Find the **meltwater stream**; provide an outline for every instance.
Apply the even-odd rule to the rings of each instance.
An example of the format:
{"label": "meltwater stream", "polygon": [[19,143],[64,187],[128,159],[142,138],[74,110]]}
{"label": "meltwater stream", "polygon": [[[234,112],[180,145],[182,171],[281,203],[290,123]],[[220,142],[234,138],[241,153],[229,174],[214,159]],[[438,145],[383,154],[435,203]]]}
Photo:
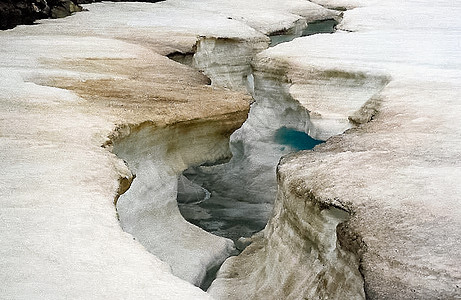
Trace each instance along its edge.
{"label": "meltwater stream", "polygon": [[307,27],[301,30],[289,33],[285,32],[278,32],[274,33],[269,36],[271,41],[270,43],[270,47],[276,46],[278,44],[291,41],[296,38],[304,36],[308,36],[321,33],[334,33],[336,25],[338,25],[337,21],[333,19],[328,19],[324,20],[321,20],[313,22],[307,24]]}
{"label": "meltwater stream", "polygon": [[[243,183],[252,182],[252,178],[240,178],[250,176],[241,168],[235,165],[222,164],[217,166],[206,166],[192,167],[185,171],[178,181],[178,203],[181,213],[186,220],[216,235],[232,239],[236,242],[240,237],[250,237],[255,233],[263,229],[266,224],[272,209],[272,204],[256,199],[248,199],[249,195],[245,190],[250,187]],[[280,158],[283,154],[303,150],[311,149],[324,141],[312,139],[306,132],[283,126],[276,130],[273,134],[272,139],[269,143],[275,151],[280,153],[273,153]],[[230,176],[242,179],[229,181],[225,180]],[[266,176],[276,176],[272,172],[268,171]],[[222,172],[235,172],[238,174],[222,174]],[[246,163],[244,158],[240,163]],[[237,242],[237,247],[241,246]]]}
{"label": "meltwater stream", "polygon": [[[242,237],[250,237],[264,228],[270,216],[276,192],[275,168],[280,158],[284,155],[302,150],[311,149],[323,141],[313,139],[307,133],[312,125],[309,120],[309,113],[287,94],[286,85],[278,79],[267,79],[263,73],[255,77],[251,76],[252,81],[250,85],[256,89],[250,91],[256,101],[252,106],[247,120],[244,125],[231,136],[230,146],[233,158],[228,162],[211,166],[194,166],[183,172],[178,181],[178,192],[177,201],[181,213],[186,220],[213,234],[232,239],[241,251],[244,246],[237,241]],[[274,46],[280,43],[290,41],[297,37],[321,33],[334,33],[337,21],[329,19],[310,23],[305,27],[295,32],[281,32],[270,35],[271,42],[269,46]],[[185,64],[193,60],[193,54],[187,54],[188,60],[177,60]]]}
{"label": "meltwater stream", "polygon": [[275,132],[274,138],[277,143],[290,147],[294,150],[298,151],[303,150],[308,150],[313,148],[324,141],[317,140],[311,137],[306,133],[292,128],[282,127]]}
{"label": "meltwater stream", "polygon": [[[289,94],[289,83],[277,74],[269,74],[254,69],[254,73],[243,75],[249,82],[245,85],[255,101],[252,105],[247,119],[243,126],[232,134],[229,145],[233,157],[228,161],[213,165],[191,166],[178,178],[177,201],[180,212],[187,221],[215,235],[233,240],[237,249],[236,255],[248,245],[251,239],[246,239],[265,228],[272,212],[277,190],[276,166],[282,156],[302,150],[310,150],[324,141],[313,139],[309,134],[313,128],[308,111]],[[333,33],[338,22],[329,19],[310,23],[300,31],[296,29],[294,34],[283,32],[270,35],[271,42],[268,47],[292,40],[297,37],[321,33]],[[201,68],[195,57],[199,51],[197,46],[197,53],[174,53],[168,57],[173,60],[202,70],[214,80],[216,70],[212,71]],[[218,268],[207,270],[207,275],[200,287],[206,290],[214,279]],[[230,41],[223,40],[221,47]],[[218,86],[224,83],[219,81]]]}

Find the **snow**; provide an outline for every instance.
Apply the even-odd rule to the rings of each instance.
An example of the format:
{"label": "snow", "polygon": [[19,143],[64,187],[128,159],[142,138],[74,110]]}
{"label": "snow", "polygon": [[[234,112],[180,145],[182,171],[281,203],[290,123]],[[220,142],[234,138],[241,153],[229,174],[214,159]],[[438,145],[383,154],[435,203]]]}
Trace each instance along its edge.
{"label": "snow", "polygon": [[[210,299],[209,295],[173,274],[198,284],[204,271],[231,248],[228,240],[213,237],[182,220],[173,201],[178,175],[187,166],[226,156],[225,137],[242,123],[247,115],[249,96],[214,87],[230,80],[234,89],[250,78],[247,57],[231,69],[211,68],[201,61],[208,77],[216,80],[211,88],[202,74],[162,56],[173,52],[190,53],[199,40],[221,39],[245,46],[248,56],[264,48],[267,34],[323,18],[337,18],[340,13],[305,1],[189,1],[173,0],[160,3],[101,3],[85,6],[90,10],[60,20],[42,20],[38,26],[22,26],[0,33],[0,166],[2,181],[0,192],[0,297],[8,299],[121,299]],[[314,298],[316,286],[298,284],[324,270],[314,256],[306,258],[300,248],[282,245],[299,245],[298,227],[283,215],[284,208],[296,212],[305,190],[316,200],[298,218],[313,237],[315,253],[326,260],[327,268],[339,267],[329,278],[350,279],[344,295],[363,297],[362,282],[357,273],[357,249],[336,244],[335,227],[343,218],[315,209],[318,202],[354,213],[346,224],[368,246],[361,259],[366,295],[371,298],[459,298],[460,216],[460,135],[459,109],[461,69],[460,21],[461,5],[453,1],[376,1],[316,0],[330,8],[356,7],[346,12],[339,28],[346,31],[296,39],[264,51],[256,59],[255,94],[265,95],[267,89],[280,87],[281,98],[292,98],[294,121],[303,117],[293,128],[311,131],[316,138],[327,138],[351,127],[349,118],[365,123],[313,151],[285,158],[279,168],[281,183],[276,212],[265,237],[249,246],[257,260],[247,262],[248,254],[225,264],[251,276],[251,281],[229,279],[211,286],[215,293],[225,295],[231,283],[232,289],[250,298],[256,281],[266,287],[265,294],[296,297],[301,291]],[[114,206],[120,178],[131,179],[136,171],[132,188],[118,199],[120,224]],[[200,135],[174,143],[190,120],[202,125]],[[274,270],[286,268],[284,274],[251,275],[249,265],[260,271],[267,258]],[[159,140],[138,139],[142,128],[157,132]],[[206,152],[208,140],[222,130],[216,150]],[[275,112],[270,102],[253,108],[265,114]],[[142,213],[153,215],[164,206],[157,222],[143,220]],[[165,139],[165,149],[149,150],[146,146]],[[187,239],[162,235],[171,232],[192,233]],[[136,197],[144,191],[160,192],[152,197]],[[225,50],[225,46],[214,53],[217,63]],[[263,79],[265,70],[273,70],[273,78]],[[326,222],[325,231],[311,231],[312,224],[320,228]],[[259,133],[250,120],[248,133]],[[309,214],[316,216],[311,223],[301,218]],[[211,128],[198,121],[203,119],[214,122]],[[234,76],[224,78],[222,72],[232,70]],[[303,258],[316,268],[298,264]],[[284,290],[277,281],[287,279]],[[326,290],[339,293],[334,284]],[[274,129],[288,124],[272,123]],[[188,141],[196,146],[187,152]],[[258,249],[268,250],[268,258]],[[148,175],[159,179],[151,183]],[[160,135],[158,128],[168,128]],[[162,202],[143,203],[149,199]],[[151,233],[147,225],[156,227]]]}
{"label": "snow", "polygon": [[[311,114],[312,123],[314,114],[328,122],[328,111],[335,112],[339,119],[345,120],[352,116],[368,121],[372,113],[371,121],[330,140],[312,152],[303,152],[283,159],[278,168],[279,190],[276,207],[280,206],[264,232],[264,238],[258,240],[240,257],[227,261],[210,292],[219,299],[229,297],[245,298],[262,291],[287,299],[296,298],[293,293],[316,297],[355,290],[356,286],[339,287],[348,280],[333,277],[337,268],[328,266],[335,256],[325,263],[324,256],[330,257],[329,251],[300,252],[301,247],[283,248],[284,244],[297,242],[299,233],[289,231],[298,224],[313,223],[318,214],[315,210],[307,213],[296,222],[290,214],[283,215],[282,211],[294,211],[298,202],[320,203],[320,207],[338,207],[350,213],[345,230],[339,230],[337,247],[357,256],[364,279],[363,287],[368,299],[414,299],[459,298],[461,294],[459,286],[461,275],[460,255],[461,217],[459,202],[461,191],[457,183],[460,175],[460,98],[461,60],[459,14],[461,5],[452,1],[421,1],[402,2],[396,1],[369,1],[345,13],[340,28],[347,31],[301,38],[269,49],[258,55],[257,64],[260,68],[287,70],[286,75],[292,84],[290,92]],[[290,261],[285,257],[298,257],[298,261],[311,260],[312,269],[305,273],[306,277],[331,273],[322,286],[305,285],[302,291],[295,290],[303,281],[295,268],[278,278],[259,265],[276,265],[279,269],[286,268]],[[251,257],[257,258],[251,262],[256,271],[234,276]],[[368,98],[368,108],[362,109],[355,100]],[[335,290],[331,280],[339,285]],[[304,234],[311,232],[308,226]]]}
{"label": "snow", "polygon": [[67,91],[49,87],[38,86],[24,82],[12,71],[2,69],[2,90],[10,93],[2,93],[1,146],[1,173],[2,179],[0,216],[1,220],[1,235],[0,260],[2,285],[0,292],[3,299],[42,299],[63,298],[102,299],[155,297],[159,299],[174,299],[186,294],[192,299],[205,299],[206,295],[172,275],[167,265],[151,255],[129,235],[121,231],[112,203],[119,173],[128,172],[122,162],[97,145],[103,141],[99,134],[110,131],[112,125],[103,119],[84,112]]}
{"label": "snow", "polygon": [[[275,2],[259,1],[252,6],[263,14],[249,14],[243,2],[232,9],[232,19],[220,11],[229,4],[217,1],[202,2],[191,6],[188,1],[167,1],[160,3],[101,3],[84,6],[89,10],[63,19],[39,21],[37,26],[21,26],[0,33],[0,81],[2,181],[0,209],[1,297],[11,299],[81,298],[86,299],[151,298],[160,299],[209,299],[208,295],[188,283],[174,276],[171,272],[195,283],[200,282],[205,269],[217,263],[230,248],[229,240],[214,237],[185,222],[179,215],[172,199],[176,186],[176,175],[189,164],[212,160],[228,154],[225,138],[246,118],[249,96],[207,86],[207,79],[199,73],[161,56],[174,52],[190,53],[200,37],[247,41],[249,46],[258,45],[262,50],[269,41],[262,33],[283,29],[305,18],[315,18],[316,14],[332,15],[336,13],[308,3],[296,2],[296,7],[277,8]],[[203,118],[218,121],[212,128],[202,130],[202,136],[210,132],[219,132],[218,148],[207,149],[203,143],[192,152],[168,152],[153,158],[142,153],[134,160],[136,153],[126,155],[128,166],[108,150],[117,149],[123,155],[119,142],[125,138],[123,130],[147,123],[153,129]],[[152,231],[135,225],[143,218],[123,217],[124,203],[143,190],[162,191],[163,197],[157,207],[165,206],[163,223],[155,223],[157,229]],[[114,203],[121,178],[126,183],[133,179],[132,171],[137,172],[132,188],[118,199],[119,215],[115,210]],[[164,246],[156,256],[146,250],[154,251],[152,244]],[[159,181],[152,183],[146,178],[148,174],[159,175]],[[190,232],[189,240],[181,240],[180,232]],[[168,225],[172,236],[166,239],[164,225]],[[146,198],[139,197],[142,203],[131,207],[139,209]],[[197,138],[191,142],[205,142],[210,139]],[[137,140],[140,148],[133,150],[143,152],[142,141]],[[122,226],[130,231],[132,235],[121,230],[118,216]]]}
{"label": "snow", "polygon": [[[120,298],[147,299],[210,299],[208,295],[193,285],[173,275],[169,265],[150,253],[131,235],[123,231],[117,218],[114,202],[120,178],[130,178],[131,174],[126,165],[106,148],[101,147],[119,124],[138,124],[149,121],[156,126],[203,118],[222,120],[214,129],[227,131],[243,122],[248,108],[249,96],[211,88],[206,85],[207,79],[196,71],[178,64],[146,48],[146,43],[155,43],[156,39],[146,41],[145,28],[124,27],[120,24],[111,28],[115,16],[125,7],[111,4],[102,5],[103,10],[82,13],[62,20],[45,20],[39,26],[22,26],[0,33],[2,55],[0,59],[1,121],[1,172],[2,178],[0,216],[1,221],[0,232],[1,299],[116,299]],[[208,241],[198,240],[188,245],[195,251],[179,253],[180,257],[191,262],[187,271],[197,274],[203,273],[210,261],[193,257],[202,251],[207,258],[223,251],[216,246],[230,243],[212,236]],[[161,53],[178,46],[187,48],[191,39],[195,44],[197,34],[184,34],[185,38],[163,46]],[[188,227],[192,236],[210,235],[177,217],[178,229]],[[115,33],[139,39],[138,43],[114,38]],[[193,163],[213,157],[200,156],[198,150]],[[198,275],[185,278],[195,282]],[[211,247],[214,253],[208,254]]]}

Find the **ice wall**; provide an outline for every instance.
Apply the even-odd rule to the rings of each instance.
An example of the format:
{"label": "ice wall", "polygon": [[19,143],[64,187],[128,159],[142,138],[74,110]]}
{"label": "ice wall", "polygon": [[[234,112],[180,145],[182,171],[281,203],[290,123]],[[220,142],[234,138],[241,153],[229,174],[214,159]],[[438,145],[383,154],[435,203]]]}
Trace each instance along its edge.
{"label": "ice wall", "polygon": [[[271,51],[267,50],[258,55],[252,60],[253,96],[255,101],[252,105],[247,119],[243,126],[231,135],[230,147],[233,156],[229,162],[214,166],[202,166],[193,168],[187,171],[186,175],[190,180],[189,185],[197,184],[189,192],[191,197],[202,186],[211,194],[211,199],[199,204],[181,204],[181,211],[189,221],[207,228],[213,233],[238,239],[240,234],[246,237],[263,228],[269,217],[277,189],[276,178],[276,166],[282,156],[300,150],[281,141],[279,133],[289,130],[325,140],[334,135],[338,135],[360,123],[366,122],[375,114],[380,102],[373,97],[387,84],[389,79],[385,76],[363,72],[315,71],[307,75],[291,66],[289,72],[286,63],[281,59],[272,61],[267,57]],[[195,202],[204,200],[196,197]],[[247,217],[242,211],[248,211]],[[218,215],[223,219],[218,221]]]}
{"label": "ice wall", "polygon": [[129,190],[120,197],[117,202],[117,209],[121,225],[124,230],[132,235],[152,253],[170,265],[175,275],[196,285],[200,285],[206,274],[207,270],[221,264],[234,250],[233,242],[209,234],[185,221],[180,214],[176,202],[178,175],[191,164],[198,164],[208,161],[212,162],[229,155],[226,135],[230,134],[235,127],[241,125],[236,117],[236,121],[228,120],[229,127],[217,126],[223,120],[203,120],[196,122],[185,122],[162,128],[158,128],[151,124],[143,124],[131,127],[124,138],[118,137],[114,144],[113,151],[116,155],[126,161],[131,171],[136,175]]}
{"label": "ice wall", "polygon": [[200,70],[211,79],[211,84],[216,86],[223,87],[235,90],[244,90],[251,89],[248,82],[248,77],[252,75],[251,61],[257,53],[267,48],[268,42],[268,38],[263,35],[259,35],[251,39],[210,38],[204,37],[200,38],[196,46],[196,51],[193,57],[192,66]]}
{"label": "ice wall", "polygon": [[195,189],[190,189],[189,193],[192,197],[197,188],[202,187],[209,191],[211,198],[200,203],[203,199],[196,198],[193,204],[181,203],[180,208],[184,216],[196,224],[201,224],[210,231],[218,235],[230,237],[236,240],[242,236],[248,237],[259,230],[263,229],[269,217],[275,197],[277,187],[275,175],[275,168],[281,156],[295,150],[277,140],[277,133],[283,128],[289,128],[303,132],[309,132],[310,125],[308,112],[288,95],[288,83],[271,77],[273,74],[256,72],[255,79],[254,102],[251,107],[248,117],[243,126],[232,134],[230,140],[230,150],[232,154],[231,160],[223,164],[199,166],[190,169],[185,173],[191,184],[195,184]]}
{"label": "ice wall", "polygon": [[[201,70],[210,79],[212,86],[219,86],[235,90],[247,90],[254,98],[249,117],[242,127],[231,136],[232,159],[228,163],[212,166],[203,166],[190,168],[179,181],[181,188],[178,198],[180,202],[180,209],[186,219],[218,235],[230,237],[236,240],[241,236],[248,236],[264,227],[269,216],[276,192],[275,167],[281,156],[297,150],[280,141],[279,133],[286,129],[293,132],[310,133],[312,128],[307,110],[289,95],[290,83],[280,74],[271,74],[265,70],[255,72],[254,57],[269,46],[269,38],[260,33],[250,38],[229,38],[201,37],[190,54],[172,53],[172,58]],[[260,23],[264,16],[259,15],[252,18],[246,18],[247,12],[235,7],[236,2],[228,9],[229,19],[242,21],[267,34],[275,30],[280,33],[301,33],[307,27],[307,21],[325,18],[337,18],[339,14],[312,3],[296,3],[283,9],[300,15],[276,13],[270,1],[263,9],[269,9],[275,18],[283,18],[283,22],[278,24]],[[207,11],[214,8],[206,6]],[[205,3],[198,2],[199,7]]]}
{"label": "ice wall", "polygon": [[333,203],[326,204],[319,201],[314,194],[302,188],[302,182],[296,180],[291,171],[283,168],[283,160],[278,172],[278,192],[272,217],[265,230],[253,238],[253,243],[239,256],[228,259],[222,267],[216,279],[208,291],[215,299],[241,299],[249,297],[272,299],[321,299],[325,298],[340,299],[365,299],[363,284],[363,279],[359,271],[359,258],[356,254],[345,249],[340,244],[337,238],[337,232],[338,224],[348,219],[349,213],[344,207],[337,206]]}
{"label": "ice wall", "polygon": [[[334,69],[322,72],[312,69],[305,73],[288,63],[283,57],[272,58],[271,48],[257,55],[253,62],[255,81],[255,102],[251,108],[249,117],[242,127],[231,136],[231,150],[235,154],[228,165],[238,171],[232,178],[232,171],[222,172],[229,182],[238,182],[237,186],[249,186],[248,191],[237,190],[241,194],[245,193],[247,201],[275,201],[270,198],[276,195],[274,208],[268,224],[262,232],[249,239],[252,243],[240,256],[228,258],[208,291],[217,299],[256,297],[276,299],[288,299],[332,297],[336,299],[365,299],[364,282],[359,270],[359,264],[362,249],[347,246],[349,236],[344,238],[341,230],[352,212],[340,203],[317,198],[314,192],[305,189],[306,183],[297,179],[294,171],[283,168],[285,160],[293,161],[296,166],[296,154],[283,159],[276,170],[280,157],[294,150],[285,148],[275,142],[274,137],[276,131],[284,126],[327,139],[359,124],[368,122],[378,111],[380,103],[376,97],[390,79],[382,74],[364,70],[343,72]],[[338,240],[347,240],[345,247]],[[251,190],[253,182],[258,186]],[[283,45],[290,48],[289,42]],[[275,175],[277,170],[277,183]]]}

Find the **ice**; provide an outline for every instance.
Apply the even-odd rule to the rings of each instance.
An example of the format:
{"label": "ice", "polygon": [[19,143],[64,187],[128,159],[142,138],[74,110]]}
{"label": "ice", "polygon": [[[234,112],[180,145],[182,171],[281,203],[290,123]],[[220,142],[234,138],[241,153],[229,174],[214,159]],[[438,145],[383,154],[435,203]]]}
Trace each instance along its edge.
{"label": "ice", "polygon": [[[0,214],[1,289],[0,298],[17,299],[54,299],[58,298],[111,299],[121,298],[152,299],[210,299],[208,295],[193,285],[173,275],[170,266],[151,253],[134,237],[121,229],[114,203],[121,178],[125,182],[132,178],[131,172],[121,159],[112,154],[109,138],[117,128],[127,129],[122,125],[150,123],[160,126],[195,119],[221,120],[225,115],[226,122],[213,127],[227,132],[239,126],[245,118],[249,100],[246,95],[213,89],[206,85],[206,78],[198,72],[175,63],[152,50],[148,43],[156,44],[155,49],[164,54],[175,48],[186,49],[197,41],[197,30],[168,40],[162,39],[180,28],[165,32],[165,28],[127,27],[126,23],[139,17],[132,12],[156,10],[154,4],[120,4],[107,3],[91,6],[89,11],[61,20],[42,20],[38,26],[20,26],[12,30],[0,32],[0,106],[3,112],[0,119],[2,180]],[[219,259],[216,255],[232,243],[213,236],[202,244],[196,242],[191,245],[195,250],[188,254],[177,249],[178,257],[189,258],[190,265],[184,265],[187,279],[195,283],[202,279],[209,263],[216,264]],[[175,186],[177,176],[166,171],[165,163],[155,174],[147,163],[139,171],[130,192],[138,195],[150,188],[142,174],[144,170],[165,183],[160,195],[172,195],[173,206],[176,195]],[[171,237],[179,239],[180,228],[188,228],[191,235],[210,235],[184,221],[178,212],[176,216],[178,231],[170,231]],[[237,24],[242,30],[232,27],[222,35],[254,33],[254,29]],[[226,132],[218,138],[223,147],[214,147],[215,155],[227,153]],[[198,163],[217,157],[211,154],[192,161]],[[173,238],[161,234],[165,232],[163,226],[156,236],[167,241]],[[190,157],[186,155],[183,162],[172,164],[180,169]],[[202,252],[207,259],[193,258],[196,252]],[[201,33],[213,31],[203,25]],[[212,253],[204,248],[217,246]],[[175,211],[164,209],[164,215]],[[125,201],[120,196],[119,205]]]}
{"label": "ice", "polygon": [[[0,190],[0,261],[1,299],[210,299],[209,295],[173,274],[198,284],[209,266],[214,267],[231,244],[229,240],[213,237],[182,219],[175,204],[178,174],[190,166],[227,158],[227,136],[245,120],[250,97],[208,85],[208,79],[193,69],[170,60],[163,55],[192,52],[199,40],[221,39],[249,47],[251,55],[268,45],[267,34],[285,30],[302,23],[339,17],[340,11],[328,10],[307,1],[174,1],[158,3],[101,3],[84,6],[89,10],[60,20],[41,20],[37,26],[22,26],[0,33],[0,160],[2,183]],[[248,187],[242,207],[256,214],[271,214],[261,203],[270,203],[276,196],[275,164],[288,150],[274,141],[274,133],[284,126],[323,140],[359,124],[363,125],[310,151],[284,159],[278,170],[281,182],[276,212],[268,230],[256,237],[240,264],[235,257],[227,263],[226,285],[239,273],[251,276],[230,287],[249,299],[260,283],[269,296],[289,299],[305,292],[308,298],[318,297],[317,286],[302,283],[317,283],[317,274],[325,274],[328,295],[364,296],[358,267],[359,262],[369,298],[459,298],[460,216],[459,199],[460,115],[460,5],[453,1],[378,1],[316,0],[333,8],[348,8],[337,33],[298,38],[265,51],[254,59],[254,94],[258,101],[250,108],[257,113],[232,138],[233,160],[243,162],[243,173],[228,172],[227,179]],[[160,136],[168,147],[150,152],[141,143],[159,141],[132,137],[133,145],[116,144],[140,128],[167,129],[205,118],[212,125],[200,127],[199,138],[184,139],[183,143],[196,143],[192,151],[175,151],[181,130]],[[234,70],[236,86],[245,84],[250,75],[247,57]],[[120,183],[132,180],[132,187],[118,199],[120,222],[114,204]],[[353,213],[345,228],[335,226],[344,220],[343,210]],[[329,283],[345,280],[347,288],[336,289]],[[228,291],[217,283],[211,287],[218,294]],[[323,261],[318,260],[301,249],[312,249]],[[210,139],[221,139],[215,148],[206,138],[211,131]],[[210,72],[209,77],[220,76],[229,70]],[[329,209],[319,210],[314,203],[321,203]],[[358,261],[362,249],[361,240],[368,246]],[[177,232],[192,234],[183,239]],[[251,251],[257,260],[247,260]],[[225,52],[226,42],[216,57]]]}
{"label": "ice", "polygon": [[[271,70],[287,70],[291,96],[309,110],[312,124],[328,133],[336,118],[338,126],[345,120],[357,120],[362,125],[330,140],[312,152],[305,152],[282,159],[278,169],[279,187],[275,213],[262,237],[239,256],[227,261],[210,291],[218,299],[227,297],[246,298],[265,293],[270,297],[289,299],[299,297],[311,298],[362,299],[366,296],[371,299],[456,298],[460,297],[459,280],[460,276],[459,249],[461,213],[459,206],[460,187],[456,183],[459,176],[460,132],[459,110],[461,67],[459,4],[452,1],[421,1],[402,2],[396,1],[370,1],[360,3],[359,7],[345,12],[343,22],[338,26],[343,32],[299,38],[266,50],[257,56],[257,66]],[[330,242],[315,240],[324,232],[314,223],[321,211],[333,206],[349,212],[350,219],[339,225],[330,237],[338,239],[334,250],[322,248]],[[234,277],[235,272],[250,264],[253,271]],[[297,217],[299,212],[315,202],[318,208]],[[334,6],[346,1],[319,1]],[[309,261],[308,268],[302,270],[301,261]],[[297,262],[296,267],[289,267],[293,260]],[[269,267],[284,271],[271,272]],[[319,235],[309,236],[311,230]]]}

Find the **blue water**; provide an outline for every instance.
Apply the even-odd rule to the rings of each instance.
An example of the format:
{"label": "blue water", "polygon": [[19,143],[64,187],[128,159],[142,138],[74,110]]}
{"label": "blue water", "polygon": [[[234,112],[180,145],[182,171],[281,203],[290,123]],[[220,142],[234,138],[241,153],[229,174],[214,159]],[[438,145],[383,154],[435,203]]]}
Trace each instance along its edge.
{"label": "blue water", "polygon": [[308,36],[316,34],[325,33],[334,33],[336,25],[338,25],[338,22],[332,19],[328,19],[326,20],[322,20],[309,23],[307,28],[303,30],[302,36]]}
{"label": "blue water", "polygon": [[294,151],[307,150],[314,148],[315,146],[324,142],[324,141],[314,139],[304,132],[292,128],[282,127],[275,132],[274,141],[278,143],[283,145],[288,146]]}
{"label": "blue water", "polygon": [[271,40],[269,47],[276,46],[278,44],[291,41],[296,38],[303,36],[308,36],[316,34],[325,33],[335,33],[335,28],[338,22],[332,19],[328,19],[326,20],[315,21],[307,24],[309,25],[302,31],[301,35],[297,34],[275,34],[268,36]]}

